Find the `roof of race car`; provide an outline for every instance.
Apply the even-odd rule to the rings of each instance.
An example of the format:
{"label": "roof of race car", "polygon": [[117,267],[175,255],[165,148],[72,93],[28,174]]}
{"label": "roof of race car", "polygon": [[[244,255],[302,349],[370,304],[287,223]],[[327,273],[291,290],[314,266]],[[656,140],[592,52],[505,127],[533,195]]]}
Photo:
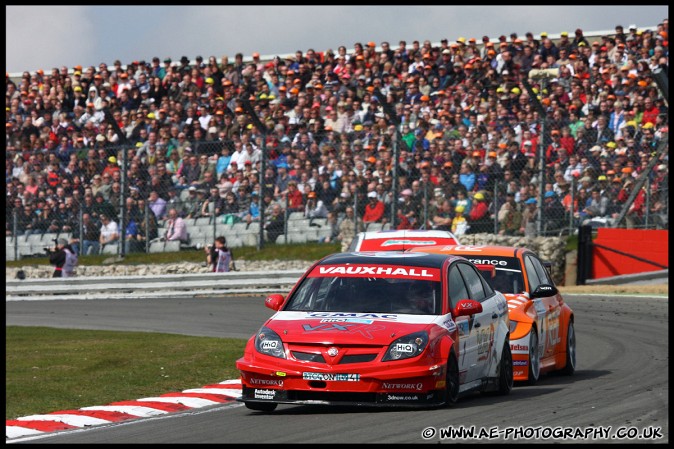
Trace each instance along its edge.
{"label": "roof of race car", "polygon": [[368,231],[360,233],[364,239],[383,238],[421,237],[422,238],[428,237],[441,238],[453,238],[458,241],[452,233],[448,231],[436,230],[382,230],[378,231]]}
{"label": "roof of race car", "polygon": [[365,251],[363,252],[353,252],[337,253],[327,256],[320,261],[318,265],[337,264],[361,264],[365,263],[393,265],[414,266],[440,268],[448,258],[452,259],[457,257],[452,255],[439,253],[433,254],[428,254],[420,252],[411,253],[407,252],[381,251]]}
{"label": "roof of race car", "polygon": [[445,254],[451,254],[465,256],[474,256],[485,255],[505,257],[517,257],[527,251],[532,252],[532,251],[526,248],[509,246],[487,245],[439,245],[437,246],[419,248],[412,248],[408,251],[413,252],[423,251],[424,253]]}

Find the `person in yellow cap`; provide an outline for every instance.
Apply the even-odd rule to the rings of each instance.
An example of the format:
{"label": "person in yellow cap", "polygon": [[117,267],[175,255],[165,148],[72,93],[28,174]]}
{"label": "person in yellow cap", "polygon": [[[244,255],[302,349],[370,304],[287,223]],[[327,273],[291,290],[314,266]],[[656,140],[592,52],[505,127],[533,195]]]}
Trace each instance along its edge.
{"label": "person in yellow cap", "polygon": [[114,172],[119,172],[120,168],[118,164],[117,163],[117,158],[114,156],[109,156],[107,159],[107,164],[102,173],[104,178],[108,175],[110,176],[110,180],[114,178]]}
{"label": "person in yellow cap", "polygon": [[451,232],[456,235],[462,235],[466,233],[468,229],[468,224],[466,219],[463,214],[464,214],[465,207],[460,205],[455,207],[455,216],[452,221],[451,228]]}
{"label": "person in yellow cap", "polygon": [[468,221],[470,224],[469,233],[481,233],[493,231],[493,222],[490,218],[487,202],[485,196],[482,192],[476,192],[473,197],[473,203],[468,217]]}

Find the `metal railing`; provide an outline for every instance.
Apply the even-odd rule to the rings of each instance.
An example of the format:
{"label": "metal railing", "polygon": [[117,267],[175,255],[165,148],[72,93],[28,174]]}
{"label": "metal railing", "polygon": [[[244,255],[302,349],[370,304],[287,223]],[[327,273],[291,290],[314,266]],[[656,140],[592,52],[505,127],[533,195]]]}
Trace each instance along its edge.
{"label": "metal railing", "polygon": [[37,300],[100,299],[133,299],[169,297],[174,298],[189,298],[205,296],[218,296],[228,294],[261,294],[273,292],[287,293],[303,274],[304,270],[282,270],[273,272],[266,271],[159,275],[153,276],[97,276],[49,279],[6,280],[6,301]]}

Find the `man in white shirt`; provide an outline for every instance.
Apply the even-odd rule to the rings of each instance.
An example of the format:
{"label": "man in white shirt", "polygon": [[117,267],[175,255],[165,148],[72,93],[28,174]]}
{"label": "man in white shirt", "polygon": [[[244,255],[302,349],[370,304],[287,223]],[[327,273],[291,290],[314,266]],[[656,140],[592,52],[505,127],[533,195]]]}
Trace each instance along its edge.
{"label": "man in white shirt", "polygon": [[100,236],[99,240],[101,247],[101,252],[105,245],[117,242],[119,237],[119,231],[118,226],[116,222],[111,220],[107,215],[101,214],[100,218],[102,225],[101,224]]}

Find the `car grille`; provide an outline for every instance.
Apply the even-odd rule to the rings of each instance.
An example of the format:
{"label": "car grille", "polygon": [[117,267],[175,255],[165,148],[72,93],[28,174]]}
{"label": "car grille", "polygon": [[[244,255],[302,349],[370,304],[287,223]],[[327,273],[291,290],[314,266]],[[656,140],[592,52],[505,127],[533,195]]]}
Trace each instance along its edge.
{"label": "car grille", "polygon": [[358,354],[354,355],[346,355],[340,360],[339,364],[359,363],[370,362],[376,358],[377,354]]}
{"label": "car grille", "polygon": [[[377,356],[376,352],[375,354],[355,354],[351,355],[347,354],[339,361],[339,364],[346,364],[372,362]],[[322,354],[302,352],[300,351],[290,351],[294,358],[301,361],[307,361],[319,363],[327,363]]]}
{"label": "car grille", "polygon": [[287,391],[289,400],[304,401],[313,400],[320,401],[343,402],[365,402],[372,403],[376,402],[376,393],[363,393],[341,392],[302,391]]}
{"label": "car grille", "polygon": [[304,361],[308,361],[322,363],[327,363],[321,354],[312,353],[308,353],[296,351],[291,351],[292,355],[298,360]]}

